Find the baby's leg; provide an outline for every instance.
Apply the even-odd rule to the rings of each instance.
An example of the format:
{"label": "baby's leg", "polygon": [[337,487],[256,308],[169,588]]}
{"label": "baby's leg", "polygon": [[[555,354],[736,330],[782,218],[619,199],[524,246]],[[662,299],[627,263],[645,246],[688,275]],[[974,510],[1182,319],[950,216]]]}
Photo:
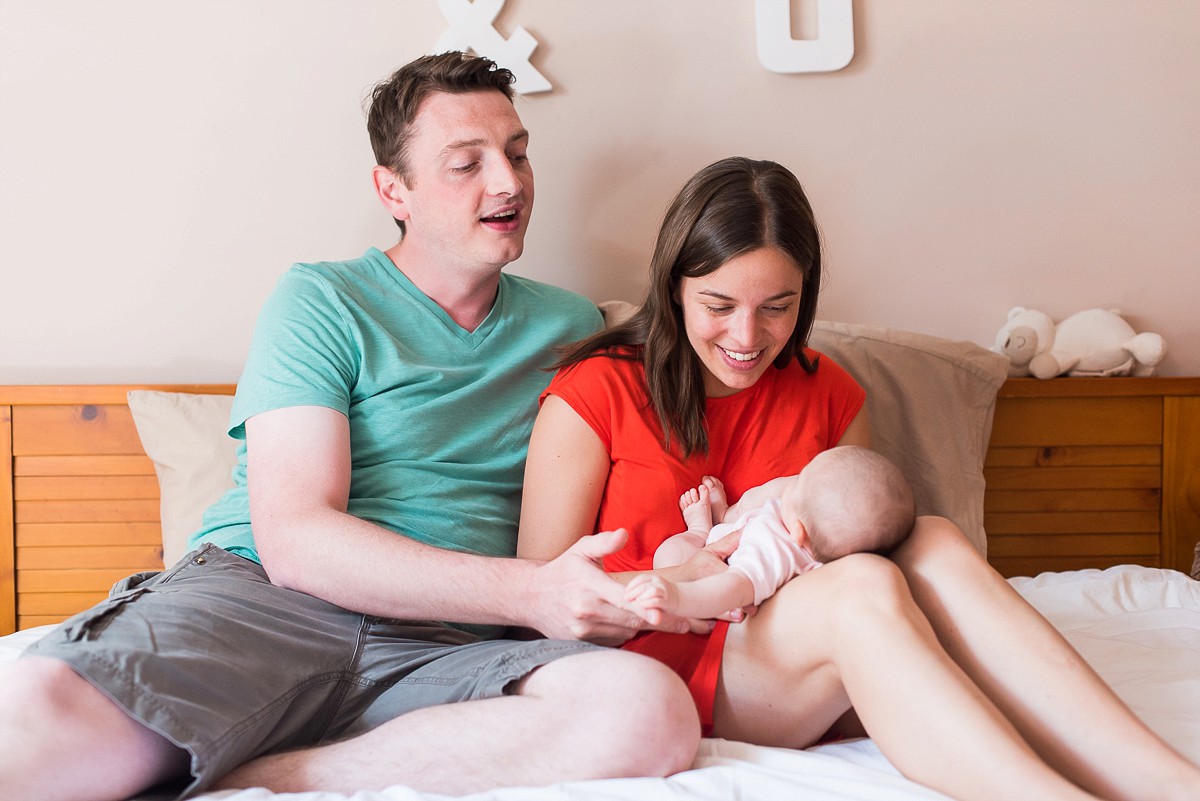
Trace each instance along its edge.
{"label": "baby's leg", "polygon": [[680,508],[688,530],[706,533],[712,528],[714,518],[711,503],[711,493],[706,485],[702,484],[696,488],[688,490],[681,495],[679,501]]}
{"label": "baby's leg", "polygon": [[705,476],[702,480],[702,487],[706,487],[708,491],[711,521],[716,522],[733,522],[724,520],[729,506],[727,496],[722,482],[714,476]]}

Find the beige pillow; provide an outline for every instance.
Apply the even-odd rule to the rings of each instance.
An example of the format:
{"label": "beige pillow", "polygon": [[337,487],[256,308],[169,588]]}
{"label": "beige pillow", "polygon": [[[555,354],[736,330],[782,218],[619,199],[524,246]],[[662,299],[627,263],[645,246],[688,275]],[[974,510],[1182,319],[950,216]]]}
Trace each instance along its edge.
{"label": "beige pillow", "polygon": [[[958,524],[981,553],[986,553],[986,537],[983,526],[983,462],[989,440],[996,393],[1006,377],[1008,359],[977,345],[908,332],[862,325],[817,321],[810,344],[848,370],[867,391],[873,446],[897,463],[914,486],[919,513],[943,515]],[[128,392],[129,405],[146,453],[154,463],[160,486],[164,560],[170,565],[186,552],[186,539],[199,528],[204,510],[233,485],[237,443],[226,434],[233,396],[174,393],[139,390]],[[625,318],[634,308],[621,300],[599,304],[610,325]]]}
{"label": "beige pillow", "polygon": [[187,539],[199,529],[204,511],[234,484],[231,473],[237,462],[237,442],[227,434],[233,396],[134,390],[127,393],[129,407],[146,454],[154,464],[159,483],[164,563],[169,566],[187,553]]}
{"label": "beige pillow", "polygon": [[971,343],[952,341],[922,334],[861,325],[816,321],[810,343],[814,349],[826,354],[852,374],[867,391],[872,446],[897,463],[913,486],[919,513],[943,515],[956,523],[981,553],[986,554],[986,536],[983,525],[984,478],[983,465],[991,430],[996,394],[1007,376],[1008,358]]}

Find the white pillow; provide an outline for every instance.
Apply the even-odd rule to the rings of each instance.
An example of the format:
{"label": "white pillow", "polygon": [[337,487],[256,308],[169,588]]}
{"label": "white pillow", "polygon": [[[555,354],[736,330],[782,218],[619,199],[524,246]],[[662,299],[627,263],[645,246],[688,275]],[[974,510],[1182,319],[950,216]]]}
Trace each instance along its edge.
{"label": "white pillow", "polygon": [[186,553],[188,538],[199,529],[204,511],[234,484],[231,473],[237,462],[237,442],[227,434],[233,397],[228,395],[195,394],[140,390],[127,392],[128,404],[144,449],[154,464],[159,483],[164,563],[169,567]]}

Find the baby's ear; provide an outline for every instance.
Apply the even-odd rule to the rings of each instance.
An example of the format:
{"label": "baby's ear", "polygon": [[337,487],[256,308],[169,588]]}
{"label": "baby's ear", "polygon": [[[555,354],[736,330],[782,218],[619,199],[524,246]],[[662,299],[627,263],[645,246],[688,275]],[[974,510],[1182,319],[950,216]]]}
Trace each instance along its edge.
{"label": "baby's ear", "polygon": [[801,547],[808,547],[810,538],[806,528],[800,519],[796,518],[793,522],[789,530],[794,541]]}

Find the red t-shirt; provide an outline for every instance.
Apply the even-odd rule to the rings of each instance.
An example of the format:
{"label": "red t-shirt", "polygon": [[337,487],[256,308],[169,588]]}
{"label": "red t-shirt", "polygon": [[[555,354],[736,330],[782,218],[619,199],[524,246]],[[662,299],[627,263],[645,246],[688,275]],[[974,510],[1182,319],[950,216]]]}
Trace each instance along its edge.
{"label": "red t-shirt", "polygon": [[[769,368],[753,386],[725,398],[708,398],[705,412],[710,452],[683,458],[674,444],[670,453],[664,452],[662,428],[649,402],[642,362],[601,356],[590,358],[557,373],[543,396],[553,394],[565,400],[593,429],[610,455],[610,471],[598,514],[596,532],[626,527],[631,536],[625,548],[604,560],[608,571],[651,570],[654,551],[665,539],[685,529],[677,500],[684,491],[697,486],[704,475],[714,475],[724,483],[731,504],[745,491],[777,477],[797,474],[818,453],[836,445],[863,405],[866,394],[848,373],[826,356],[820,354],[817,371],[809,374],[795,361],[783,369]],[[625,648],[652,655],[674,668],[688,683],[708,731],[726,626],[722,623],[708,636],[649,633],[635,638]],[[810,359],[819,355],[808,350]]]}

